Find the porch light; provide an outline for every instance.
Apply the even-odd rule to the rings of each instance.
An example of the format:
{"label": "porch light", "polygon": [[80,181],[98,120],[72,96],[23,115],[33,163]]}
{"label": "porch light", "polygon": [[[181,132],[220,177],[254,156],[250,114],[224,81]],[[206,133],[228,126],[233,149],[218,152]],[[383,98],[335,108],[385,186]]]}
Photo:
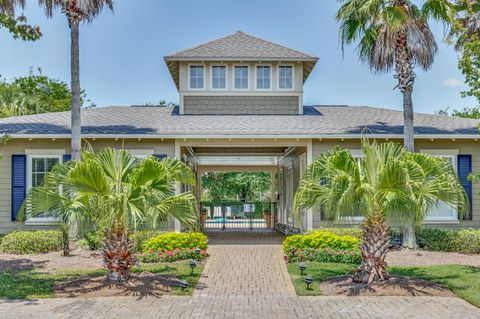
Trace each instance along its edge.
{"label": "porch light", "polygon": [[313,277],[311,276],[306,276],[305,278],[305,282],[307,285],[307,290],[310,289],[310,283],[311,285],[313,281]]}
{"label": "porch light", "polygon": [[182,291],[187,288],[188,288],[189,284],[188,281],[184,280],[182,281],[180,281],[180,286],[182,290]]}
{"label": "porch light", "polygon": [[302,262],[302,263],[299,264],[299,268],[301,272],[301,275],[304,275],[304,271],[306,270],[306,264]]}
{"label": "porch light", "polygon": [[193,274],[193,272],[197,265],[197,262],[194,260],[192,260],[189,265],[189,266],[191,269],[191,274]]}

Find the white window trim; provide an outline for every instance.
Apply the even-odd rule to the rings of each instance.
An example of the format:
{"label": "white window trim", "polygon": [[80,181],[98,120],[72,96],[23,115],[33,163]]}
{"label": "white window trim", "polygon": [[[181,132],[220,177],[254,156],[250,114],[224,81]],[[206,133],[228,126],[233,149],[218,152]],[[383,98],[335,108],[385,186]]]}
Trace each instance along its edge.
{"label": "white window trim", "polygon": [[[60,149],[52,150],[31,150],[27,149],[25,152],[27,156],[26,179],[26,189],[27,193],[31,189],[32,185],[32,158],[59,158],[59,163],[63,163],[63,155],[65,154],[65,150],[58,150]],[[59,221],[55,218],[51,217],[34,217],[26,220],[24,225],[52,225],[57,223]]]}
{"label": "white window trim", "polygon": [[[229,80],[229,74],[228,65],[226,64],[220,64],[216,63],[210,65],[210,89],[213,91],[226,91],[228,90]],[[213,85],[213,68],[215,67],[225,67],[225,88],[214,88]]]}
{"label": "white window trim", "polygon": [[[205,90],[206,84],[206,68],[205,64],[199,63],[195,63],[197,64],[188,64],[188,85],[188,89],[194,91],[200,91]],[[191,88],[191,84],[190,77],[191,67],[199,67],[199,66],[203,67],[203,87],[201,88]]]}
{"label": "white window trim", "polygon": [[[273,68],[271,64],[255,64],[255,90],[258,91],[272,91],[273,89],[273,74],[272,72]],[[258,68],[256,68],[261,66],[268,67],[270,68],[270,88],[266,89],[259,89],[257,84],[257,74]]]}
{"label": "white window trim", "polygon": [[[234,64],[232,67],[232,90],[237,91],[246,91],[250,90],[250,67],[249,65],[239,64]],[[236,88],[235,85],[235,67],[246,67],[247,69],[247,88]]]}
{"label": "white window trim", "polygon": [[[451,159],[452,167],[455,173],[458,174],[457,169],[457,156],[459,153],[459,149],[420,149],[420,153],[430,154],[430,155],[442,157]],[[454,208],[454,214],[451,218],[439,217],[431,217],[425,216],[424,223],[434,223],[451,222],[459,222],[458,214],[458,210]]]}
{"label": "white window trim", "polygon": [[[292,64],[279,64],[277,67],[277,90],[282,91],[294,91],[295,89],[295,66]],[[292,87],[290,88],[280,88],[280,71],[279,73],[280,67],[291,67],[292,69]]]}

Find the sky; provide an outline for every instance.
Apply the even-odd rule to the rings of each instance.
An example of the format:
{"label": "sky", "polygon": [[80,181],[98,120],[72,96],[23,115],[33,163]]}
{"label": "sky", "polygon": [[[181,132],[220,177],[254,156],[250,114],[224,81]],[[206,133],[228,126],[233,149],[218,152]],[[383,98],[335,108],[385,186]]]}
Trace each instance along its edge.
{"label": "sky", "polygon": [[[239,30],[319,57],[319,61],[304,86],[304,104],[366,105],[396,109],[402,109],[402,98],[400,92],[394,89],[396,83],[392,74],[372,74],[367,66],[359,62],[355,46],[349,47],[342,53],[335,16],[340,3],[334,0],[202,0],[137,0],[133,1],[117,0],[113,12],[106,10],[91,23],[82,25],[80,29],[80,70],[82,88],[97,106],[155,104],[161,100],[178,102],[178,93],[163,60],[164,56],[235,32]],[[66,18],[58,11],[52,19],[47,19],[35,0],[27,0],[27,7],[24,12],[30,23],[41,26],[43,37],[37,42],[25,42],[13,39],[5,29],[0,29],[0,75],[7,79],[28,74],[30,67],[40,67],[45,75],[70,82],[70,37]],[[457,109],[475,105],[474,100],[461,98],[460,91],[465,88],[463,75],[458,71],[456,52],[444,43],[444,27],[433,23],[432,27],[439,45],[439,52],[432,68],[427,73],[418,69],[414,92],[414,107],[416,112],[432,113],[443,108]]]}

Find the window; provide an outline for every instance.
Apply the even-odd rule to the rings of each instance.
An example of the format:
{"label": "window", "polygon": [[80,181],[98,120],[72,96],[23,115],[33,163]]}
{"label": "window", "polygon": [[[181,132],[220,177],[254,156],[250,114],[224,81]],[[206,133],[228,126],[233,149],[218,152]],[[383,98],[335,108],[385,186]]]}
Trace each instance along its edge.
{"label": "window", "polygon": [[204,67],[202,66],[190,66],[189,69],[189,88],[192,89],[204,89]]}
{"label": "window", "polygon": [[[56,164],[62,162],[62,155],[28,155],[27,160],[27,191],[33,187],[39,186],[44,178],[52,169]],[[33,218],[28,219],[27,223],[33,223],[38,222],[42,223],[54,222],[54,220],[47,218],[45,212]]]}
{"label": "window", "polygon": [[212,74],[212,89],[226,89],[227,87],[227,67],[225,66],[212,66],[211,70]]}
{"label": "window", "polygon": [[248,89],[249,87],[249,67],[247,66],[235,66],[234,69],[234,89]]}
{"label": "window", "polygon": [[291,66],[279,66],[278,69],[278,85],[279,89],[285,89],[285,90],[289,89],[293,89],[293,67]]}
{"label": "window", "polygon": [[257,66],[256,69],[256,88],[262,90],[267,90],[271,88],[271,67],[269,66]]}
{"label": "window", "polygon": [[[457,209],[449,205],[442,201],[438,201],[438,202],[428,209],[425,219],[427,222],[436,221],[447,221],[451,220],[454,221],[458,220],[458,214]],[[457,172],[456,155],[449,155],[443,154],[441,155],[435,155],[437,156],[445,158],[452,166],[456,174]]]}

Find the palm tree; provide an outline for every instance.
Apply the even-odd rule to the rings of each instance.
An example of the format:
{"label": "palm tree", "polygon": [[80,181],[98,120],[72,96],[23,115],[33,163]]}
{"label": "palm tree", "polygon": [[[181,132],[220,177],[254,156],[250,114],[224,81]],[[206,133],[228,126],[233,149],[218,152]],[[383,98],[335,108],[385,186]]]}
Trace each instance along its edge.
{"label": "palm tree", "polygon": [[[342,0],[343,4],[335,16],[340,23],[340,35],[342,44],[351,44],[358,41],[358,52],[361,60],[369,65],[371,70],[381,73],[395,71],[394,77],[398,80],[397,88],[401,91],[403,98],[404,128],[404,146],[409,151],[414,152],[414,116],[412,95],[415,78],[415,64],[426,71],[432,66],[438,47],[428,23],[431,18],[449,23],[453,22],[456,12],[454,5],[449,0],[422,1],[422,6],[418,7],[409,0]],[[405,225],[403,246],[407,248],[416,248],[408,244],[413,242],[414,230],[414,225]]]}
{"label": "palm tree", "polygon": [[190,192],[175,194],[175,183],[194,184],[195,178],[189,167],[179,161],[171,159],[160,160],[150,157],[139,162],[138,159],[124,150],[117,151],[111,148],[107,148],[97,154],[91,151],[82,151],[82,161],[73,160],[56,166],[45,178],[41,186],[30,189],[24,202],[20,219],[33,217],[43,212],[68,225],[80,225],[84,228],[104,229],[106,233],[103,253],[106,266],[109,270],[108,279],[120,281],[128,279],[129,270],[136,262],[131,253],[132,244],[128,236],[128,231],[148,227],[156,228],[160,222],[164,221],[171,215],[187,228],[194,228],[197,224],[195,196]]}
{"label": "palm tree", "polygon": [[[70,30],[71,40],[71,89],[72,95],[71,118],[71,151],[72,159],[79,160],[81,156],[81,100],[79,55],[79,26],[80,22],[92,22],[95,17],[106,7],[113,11],[113,0],[38,0],[39,4],[44,7],[47,17],[52,17],[54,10],[60,8],[67,18]],[[17,0],[22,2],[25,0]]]}
{"label": "palm tree", "polygon": [[294,200],[294,212],[298,219],[300,208],[320,208],[327,218],[333,220],[344,219],[359,214],[364,215],[362,253],[362,262],[354,278],[357,282],[368,283],[389,278],[386,269],[385,257],[390,247],[388,221],[419,224],[424,218],[428,209],[440,201],[459,209],[460,214],[465,213],[468,200],[462,186],[448,161],[443,158],[424,154],[408,152],[403,146],[392,142],[382,144],[370,143],[365,138],[362,142],[363,157],[359,159],[353,157],[349,150],[338,146],[318,157],[308,169],[299,187]]}

